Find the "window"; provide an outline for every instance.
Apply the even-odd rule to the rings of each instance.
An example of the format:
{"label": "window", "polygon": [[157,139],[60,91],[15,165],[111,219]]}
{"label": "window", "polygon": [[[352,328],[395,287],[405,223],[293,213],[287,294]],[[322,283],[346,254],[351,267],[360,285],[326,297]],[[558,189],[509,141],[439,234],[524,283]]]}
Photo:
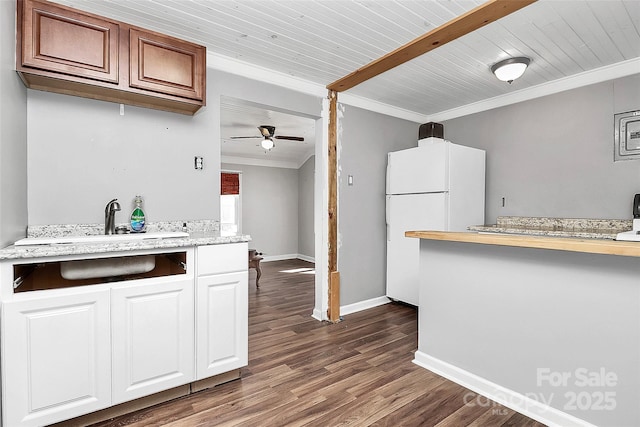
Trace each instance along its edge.
{"label": "window", "polygon": [[222,235],[231,235],[241,232],[241,215],[240,192],[240,174],[236,172],[232,173],[224,172],[221,175],[220,206],[220,230]]}

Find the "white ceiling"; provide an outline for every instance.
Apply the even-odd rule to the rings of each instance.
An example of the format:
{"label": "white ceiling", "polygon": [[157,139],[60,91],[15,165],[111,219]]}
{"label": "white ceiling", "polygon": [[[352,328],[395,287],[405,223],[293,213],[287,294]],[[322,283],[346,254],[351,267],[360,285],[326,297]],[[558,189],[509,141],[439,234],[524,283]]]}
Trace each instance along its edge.
{"label": "white ceiling", "polygon": [[[55,0],[60,3],[206,45],[209,53],[255,65],[315,84],[325,86],[484,2],[476,0]],[[351,89],[347,93],[412,113],[429,116],[618,64],[630,65],[631,73],[640,71],[640,0],[541,0],[525,8]],[[511,56],[528,56],[533,60],[525,75],[510,85],[499,81],[488,71],[491,64]],[[231,133],[245,133],[248,128],[268,123],[248,123],[259,118],[242,111],[235,115],[229,110],[222,126]],[[231,131],[231,122],[245,126]],[[292,129],[286,133],[299,133],[305,130]]]}
{"label": "white ceiling", "polygon": [[[221,151],[224,163],[249,163],[260,164],[260,162],[252,162],[248,159],[266,160],[272,165],[276,164],[287,167],[298,168],[314,153],[315,139],[315,120],[310,118],[238,99],[223,96],[220,101],[221,145]],[[260,144],[263,139],[258,128],[262,125],[276,126],[273,150],[265,151]],[[287,136],[302,137],[305,141],[294,141],[276,138],[279,136]],[[250,135],[256,138],[233,139],[230,137],[249,137]]]}

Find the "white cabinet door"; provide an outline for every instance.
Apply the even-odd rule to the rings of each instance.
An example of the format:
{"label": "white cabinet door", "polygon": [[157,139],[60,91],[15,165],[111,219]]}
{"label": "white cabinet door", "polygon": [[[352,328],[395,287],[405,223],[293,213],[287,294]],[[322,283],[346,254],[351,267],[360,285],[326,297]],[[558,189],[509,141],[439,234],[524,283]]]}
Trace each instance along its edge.
{"label": "white cabinet door", "polygon": [[112,289],[112,310],[113,404],[117,404],[187,383],[194,380],[194,313],[193,278],[173,281],[161,284],[124,286]]}
{"label": "white cabinet door", "polygon": [[236,243],[232,244],[212,245],[201,246],[197,248],[197,275],[200,276],[215,274],[228,273],[248,270],[248,243]]}
{"label": "white cabinet door", "polygon": [[196,368],[197,379],[201,379],[246,366],[248,362],[248,271],[241,272],[204,276],[197,278],[196,337]]}
{"label": "white cabinet door", "polygon": [[111,402],[111,373],[109,307],[109,290],[101,290],[3,303],[2,309],[2,373],[3,377],[2,408],[4,426],[42,426],[74,417],[110,406]]}

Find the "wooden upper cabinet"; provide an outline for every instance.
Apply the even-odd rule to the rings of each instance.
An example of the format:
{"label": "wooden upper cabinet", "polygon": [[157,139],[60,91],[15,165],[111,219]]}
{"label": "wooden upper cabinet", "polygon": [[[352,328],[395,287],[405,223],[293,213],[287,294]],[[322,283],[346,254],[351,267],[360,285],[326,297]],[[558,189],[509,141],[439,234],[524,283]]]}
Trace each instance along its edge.
{"label": "wooden upper cabinet", "polygon": [[206,48],[195,44],[43,0],[17,0],[18,15],[16,69],[27,87],[42,90],[188,114],[193,114],[206,103]]}
{"label": "wooden upper cabinet", "polygon": [[205,67],[205,48],[170,37],[132,28],[129,35],[130,39],[130,86],[198,100],[204,100],[204,79],[202,74]]}
{"label": "wooden upper cabinet", "polygon": [[118,84],[119,79],[118,56],[119,34],[120,29],[117,23],[66,10],[51,4],[34,1],[29,1],[24,3],[22,37],[22,66],[37,68]]}

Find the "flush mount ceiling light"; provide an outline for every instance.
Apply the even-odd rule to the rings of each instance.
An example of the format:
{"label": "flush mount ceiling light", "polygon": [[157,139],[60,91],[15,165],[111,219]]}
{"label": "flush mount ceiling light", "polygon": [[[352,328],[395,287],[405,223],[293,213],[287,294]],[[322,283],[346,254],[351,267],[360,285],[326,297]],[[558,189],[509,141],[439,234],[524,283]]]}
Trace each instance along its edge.
{"label": "flush mount ceiling light", "polygon": [[513,58],[509,58],[499,62],[491,66],[491,70],[499,80],[508,82],[510,84],[516,79],[522,76],[525,70],[531,61],[530,58],[524,57],[517,57]]}
{"label": "flush mount ceiling light", "polygon": [[262,140],[261,144],[262,148],[266,149],[264,150],[269,150],[273,148],[274,147],[274,143],[272,139],[268,137],[266,137]]}

